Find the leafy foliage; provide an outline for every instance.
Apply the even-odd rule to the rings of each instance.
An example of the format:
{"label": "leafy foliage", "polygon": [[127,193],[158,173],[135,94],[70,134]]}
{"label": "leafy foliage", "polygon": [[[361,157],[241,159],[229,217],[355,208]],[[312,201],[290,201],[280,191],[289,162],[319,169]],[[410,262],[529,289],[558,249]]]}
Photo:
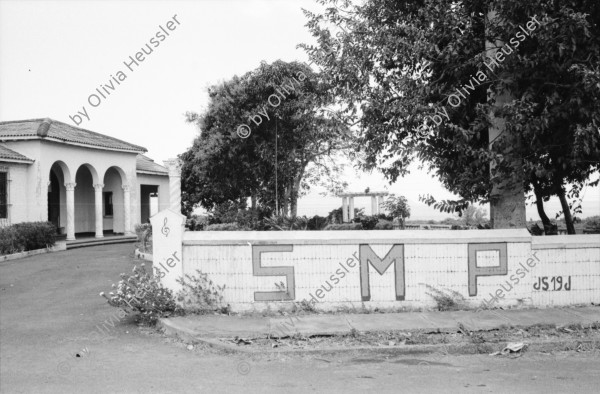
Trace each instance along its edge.
{"label": "leafy foliage", "polygon": [[361,224],[363,229],[366,230],[373,230],[377,224],[379,220],[378,216],[374,215],[371,216],[367,215],[363,215],[358,217],[357,217],[353,220],[355,223],[359,223]]}
{"label": "leafy foliage", "polygon": [[362,230],[363,228],[361,223],[341,223],[339,224],[330,224],[325,227],[324,230]]}
{"label": "leafy foliage", "polygon": [[388,220],[380,219],[375,226],[375,229],[378,230],[391,230],[394,228],[393,223],[393,222]]}
{"label": "leafy foliage", "polygon": [[207,231],[248,231],[249,229],[245,227],[243,227],[236,223],[220,223],[216,224],[212,224],[205,226],[204,230]]}
{"label": "leafy foliage", "polygon": [[404,227],[405,218],[406,219],[410,217],[410,208],[408,204],[408,200],[403,196],[398,196],[391,194],[382,205],[385,210],[394,218],[398,218],[400,222],[402,227]]}
{"label": "leafy foliage", "polygon": [[[305,11],[309,29],[318,42],[318,46],[302,45],[323,71],[322,76],[332,87],[332,94],[338,99],[339,117],[357,126],[355,148],[364,159],[363,168],[379,168],[391,182],[406,173],[409,165],[415,159],[424,160],[448,190],[460,196],[457,202],[444,201],[433,206],[446,212],[457,212],[469,202],[493,202],[503,188],[522,183],[525,191],[537,189],[542,199],[555,195],[559,196],[566,216],[579,205],[561,197],[568,193],[576,202],[583,185],[590,183],[590,175],[598,171],[600,163],[600,3],[596,0],[535,0],[524,2],[508,0],[425,1],[371,0],[359,3],[349,1],[317,0],[327,7],[323,15]],[[489,71],[487,55],[492,48],[509,52],[499,66]],[[539,22],[531,36],[515,36],[533,17]],[[494,119],[501,119],[504,129],[500,136],[489,138]],[[460,99],[460,105],[450,105],[452,95]],[[494,48],[491,43],[505,43],[511,47]],[[571,191],[565,190],[567,185],[574,185]]]}
{"label": "leafy foliage", "polygon": [[140,267],[134,266],[130,275],[123,273],[120,275],[121,279],[116,286],[114,283],[112,286],[115,291],[111,291],[108,296],[103,292],[99,294],[107,299],[108,303],[112,306],[133,312],[139,312],[138,317],[141,323],[152,325],[161,317],[166,317],[180,312],[180,308],[176,304],[175,299],[171,290],[163,287],[159,280],[150,272],[146,271],[144,262]]}
{"label": "leafy foliage", "polygon": [[141,224],[136,224],[134,229],[137,236],[140,247],[142,252],[146,252],[148,249],[148,244],[152,242],[152,227],[150,223],[145,223]]}
{"label": "leafy foliage", "polygon": [[466,300],[461,294],[456,291],[448,289],[438,289],[429,285],[425,286],[431,291],[425,293],[430,296],[436,301],[437,305],[437,309],[440,311],[454,311],[464,309]]}
{"label": "leafy foliage", "polygon": [[28,222],[26,223],[20,223],[4,227],[0,227],[0,254],[4,255],[45,248],[55,245],[56,229],[52,223],[48,222]]}
{"label": "leafy foliage", "polygon": [[320,215],[315,215],[315,216],[309,219],[308,220],[307,225],[307,229],[310,230],[323,230],[329,223],[328,218],[319,216]]}
{"label": "leafy foliage", "polygon": [[308,219],[304,217],[274,216],[269,218],[265,218],[264,221],[265,229],[275,231],[308,230]]}
{"label": "leafy foliage", "polygon": [[182,289],[177,295],[177,300],[180,304],[183,310],[187,313],[203,314],[216,312],[225,313],[229,313],[229,305],[223,307],[223,296],[222,294],[225,289],[226,285],[220,286],[214,283],[209,279],[207,274],[199,270],[196,270],[198,276],[186,274],[184,278],[180,278],[176,281],[182,285]]}
{"label": "leafy foliage", "polygon": [[[188,120],[198,125],[200,133],[189,150],[180,156],[183,162],[182,177],[184,207],[190,211],[197,203],[210,210],[217,204],[253,197],[262,207],[269,207],[273,214],[296,215],[298,196],[309,189],[311,184],[318,184],[325,179],[332,192],[343,188],[337,175],[341,169],[333,160],[347,146],[348,134],[344,132],[346,127],[322,110],[330,100],[327,91],[319,76],[303,63],[277,61],[272,64],[263,63],[256,69],[243,75],[209,88],[209,106],[202,114],[188,113]],[[248,124],[252,133],[245,140],[236,134],[239,124]],[[274,212],[277,205],[281,212]]]}

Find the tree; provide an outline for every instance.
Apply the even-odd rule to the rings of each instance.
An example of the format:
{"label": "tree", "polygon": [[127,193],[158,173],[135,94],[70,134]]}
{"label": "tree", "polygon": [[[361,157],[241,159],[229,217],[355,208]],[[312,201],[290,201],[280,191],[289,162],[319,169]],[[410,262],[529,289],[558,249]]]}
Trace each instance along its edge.
{"label": "tree", "polygon": [[[309,21],[307,26],[317,39],[318,46],[303,45],[323,71],[323,75],[334,87],[332,93],[338,98],[342,116],[360,128],[356,145],[365,155],[364,167],[380,169],[392,183],[407,170],[408,164],[415,159],[423,160],[438,176],[446,188],[460,196],[462,200],[438,202],[432,197],[426,200],[442,209],[460,211],[474,201],[491,202],[491,220],[494,228],[525,226],[524,194],[541,182],[538,192],[541,201],[553,194],[562,199],[566,219],[570,214],[564,197],[566,185],[576,185],[570,193],[573,197],[598,169],[600,160],[600,3],[595,0],[534,0],[523,2],[508,0],[410,0],[369,0],[358,6],[349,1],[318,0],[331,6],[321,15],[305,11]],[[331,56],[318,56],[324,47],[337,49]]]}
{"label": "tree", "polygon": [[397,218],[400,222],[401,228],[404,228],[405,220],[410,217],[410,208],[408,204],[408,200],[403,196],[398,196],[391,194],[382,205],[385,210],[394,218]]}
{"label": "tree", "polygon": [[487,212],[483,209],[479,207],[475,207],[474,205],[469,205],[466,209],[462,211],[462,221],[463,225],[468,226],[472,226],[483,225],[486,221]]}
{"label": "tree", "polygon": [[[188,113],[188,120],[197,124],[201,132],[192,147],[180,157],[183,161],[182,174],[184,196],[187,206],[193,206],[198,203],[208,209],[228,201],[241,201],[250,197],[254,208],[257,203],[270,208],[273,213],[296,216],[298,196],[309,189],[311,185],[324,184],[334,190],[344,187],[337,174],[342,168],[331,164],[347,143],[349,137],[344,126],[320,109],[328,103],[327,87],[320,81],[319,76],[303,63],[277,61],[272,64],[263,63],[255,70],[209,88],[209,106],[202,114]],[[238,135],[240,124],[245,124],[250,132],[250,136]]]}

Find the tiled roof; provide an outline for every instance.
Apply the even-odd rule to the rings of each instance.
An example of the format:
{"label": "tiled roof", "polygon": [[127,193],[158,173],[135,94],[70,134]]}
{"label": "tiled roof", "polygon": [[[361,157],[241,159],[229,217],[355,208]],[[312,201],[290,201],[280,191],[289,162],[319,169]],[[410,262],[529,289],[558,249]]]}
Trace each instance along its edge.
{"label": "tiled roof", "polygon": [[137,157],[136,168],[138,172],[144,172],[153,173],[157,175],[163,175],[168,176],[168,170],[164,167],[156,163],[148,157],[144,155],[139,154]]}
{"label": "tiled roof", "polygon": [[30,163],[34,161],[25,156],[8,148],[7,147],[0,144],[0,161],[5,160],[23,162],[24,162]]}
{"label": "tiled roof", "polygon": [[49,119],[29,119],[31,120],[11,121],[0,122],[0,140],[39,139],[47,139],[60,142],[84,145],[94,147],[99,149],[118,150],[137,152],[145,152],[148,150],[138,145],[131,144],[113,137],[108,136],[73,126],[57,121]]}

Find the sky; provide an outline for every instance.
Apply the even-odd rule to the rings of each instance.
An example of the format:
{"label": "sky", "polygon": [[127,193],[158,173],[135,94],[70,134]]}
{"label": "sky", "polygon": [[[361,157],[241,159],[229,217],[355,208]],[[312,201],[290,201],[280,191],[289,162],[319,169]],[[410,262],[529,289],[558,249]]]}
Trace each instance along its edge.
{"label": "sky", "polygon": [[[306,27],[302,7],[315,12],[323,9],[314,0],[122,1],[12,1],[0,0],[0,121],[16,120],[46,117],[115,137],[146,147],[149,156],[159,163],[183,152],[190,146],[198,131],[195,126],[185,122],[185,112],[202,112],[208,104],[207,87],[254,69],[263,61],[308,61],[307,55],[297,44],[315,42]],[[343,177],[349,184],[348,191],[384,190],[408,197],[412,210],[412,219],[439,220],[449,216],[419,202],[419,195],[430,194],[439,199],[455,198],[438,181],[414,164],[410,174],[391,185],[377,172],[366,174],[348,168]],[[315,192],[299,200],[299,215],[323,215],[341,205],[341,198],[322,196]],[[586,188],[583,203],[583,217],[600,214],[600,188]],[[550,217],[560,210],[559,200],[553,199],[545,206]],[[355,206],[370,212],[370,199],[355,199]],[[142,48],[151,53],[135,64],[131,61]],[[539,219],[535,207],[527,205],[527,218]]]}

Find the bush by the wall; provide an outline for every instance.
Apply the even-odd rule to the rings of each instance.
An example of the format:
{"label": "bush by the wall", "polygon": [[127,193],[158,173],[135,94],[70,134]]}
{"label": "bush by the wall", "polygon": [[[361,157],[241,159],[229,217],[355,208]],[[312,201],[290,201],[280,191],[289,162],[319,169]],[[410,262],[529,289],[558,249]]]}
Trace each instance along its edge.
{"label": "bush by the wall", "polygon": [[328,219],[325,217],[323,217],[316,215],[315,216],[309,219],[308,218],[307,226],[308,230],[322,230],[326,227],[328,223]]}
{"label": "bush by the wall", "polygon": [[384,220],[385,219],[380,219],[375,226],[375,229],[378,230],[392,230],[394,227],[392,221]]}
{"label": "bush by the wall", "polygon": [[363,229],[366,230],[373,230],[377,224],[379,220],[379,219],[376,215],[371,216],[363,215],[365,216],[360,216],[352,220],[356,223],[361,223]]}
{"label": "bush by the wall", "polygon": [[362,230],[363,228],[361,223],[343,223],[341,224],[330,224],[325,227],[324,230]]}
{"label": "bush by the wall", "polygon": [[249,229],[242,227],[241,227],[236,223],[221,223],[219,224],[211,224],[205,227],[205,231],[246,231]]}
{"label": "bush by the wall", "polygon": [[182,312],[178,306],[172,291],[161,284],[156,276],[146,270],[143,262],[140,267],[134,266],[131,274],[129,275],[123,273],[120,275],[121,279],[117,285],[113,284],[112,286],[115,291],[111,291],[107,296],[103,291],[99,295],[107,299],[108,303],[112,306],[133,312],[139,312],[139,320],[143,323],[151,325],[155,323],[161,317],[165,317]]}
{"label": "bush by the wall", "polygon": [[188,230],[193,231],[202,231],[208,224],[208,217],[206,216],[196,215],[194,214],[187,218],[185,226]]}
{"label": "bush by the wall", "polygon": [[54,245],[56,237],[56,228],[51,222],[26,222],[0,228],[0,254],[5,255],[26,251],[46,248]]}
{"label": "bush by the wall", "polygon": [[135,232],[137,236],[142,252],[146,252],[148,249],[148,244],[151,244],[152,238],[152,227],[150,223],[146,223],[142,224],[136,224],[134,228],[135,228]]}

